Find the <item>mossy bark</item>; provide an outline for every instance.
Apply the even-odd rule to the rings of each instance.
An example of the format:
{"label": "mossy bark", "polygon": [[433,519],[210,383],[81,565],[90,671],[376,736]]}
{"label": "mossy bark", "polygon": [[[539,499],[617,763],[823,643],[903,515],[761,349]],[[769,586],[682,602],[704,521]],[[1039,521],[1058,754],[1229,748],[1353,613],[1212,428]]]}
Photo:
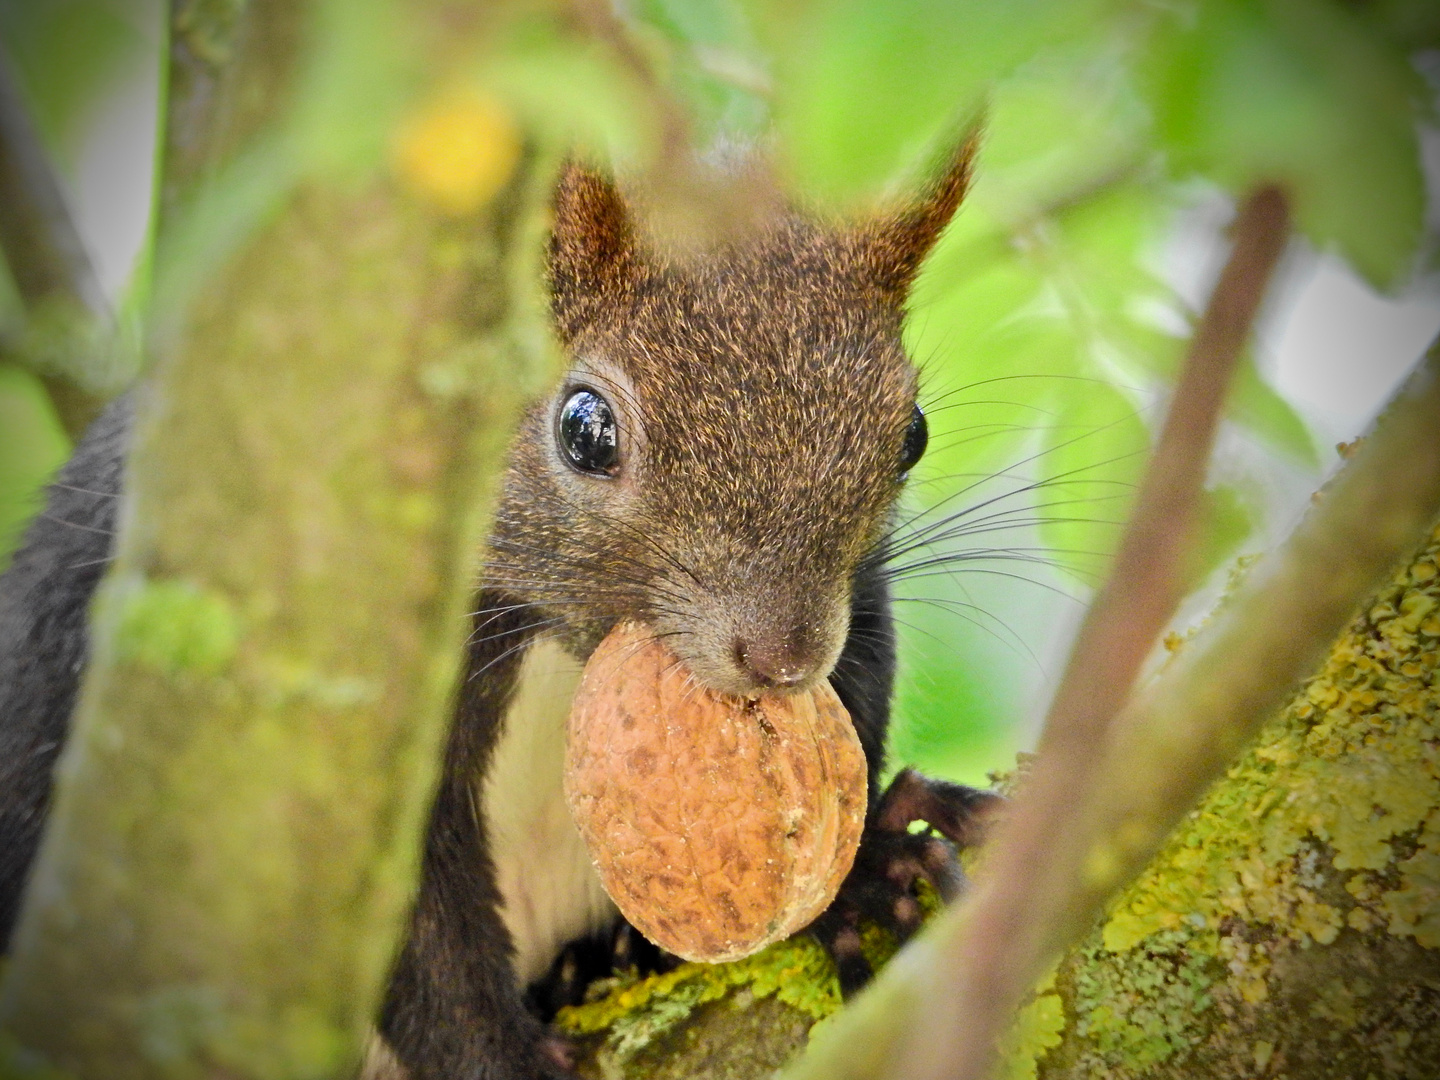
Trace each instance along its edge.
{"label": "mossy bark", "polygon": [[1118,898],[1102,926],[1061,964],[1055,983],[1066,1021],[1059,1043],[1039,1061],[1041,1078],[1170,1076],[1331,1078],[1440,1077],[1440,573],[1439,528],[1424,549],[1358,615],[1331,651],[1324,666],[1208,795],[1141,878]]}
{"label": "mossy bark", "polygon": [[[266,212],[214,216],[218,253],[186,288],[184,309],[166,312],[152,377],[142,386],[115,561],[95,608],[92,657],[57,781],[52,813],[0,994],[0,1074],[40,1058],[77,1077],[340,1077],[352,1071],[376,1009],[413,889],[420,839],[467,628],[465,603],[515,409],[549,366],[535,300],[545,182],[529,162],[488,205],[461,216],[432,204],[375,158],[331,173],[281,166],[267,172]],[[321,1],[255,0],[224,33],[216,59],[251,71],[227,100],[223,73],[209,78],[194,113],[172,112],[173,201],[179,206],[245,156],[302,108],[309,39],[294,28],[314,23]],[[194,27],[175,38],[181,66],[195,65]],[[202,18],[235,15],[242,5],[181,6]],[[176,148],[178,124],[208,145]],[[417,3],[408,14],[419,21],[436,13]],[[192,219],[191,246],[207,238]]]}
{"label": "mossy bark", "polygon": [[[1440,1078],[1440,533],[1437,527],[1426,545],[1359,614],[1331,650],[1325,664],[1187,819],[1139,880],[1117,898],[1087,940],[1069,953],[1022,1012],[1008,1041],[1004,1076],[1039,1080],[1274,1077],[1358,1080],[1368,1077]],[[771,1077],[776,1059],[802,1050],[812,1023],[838,1007],[832,973],[810,944],[794,940],[740,964],[619,986],[608,998],[561,1016],[585,1042],[585,1075],[609,1079],[654,1076],[654,1059],[663,1053],[668,1075],[697,1075],[712,1046],[742,1028],[756,1049],[745,1068],[729,1060],[727,1077]],[[762,1003],[772,1022],[752,1026],[737,1018]],[[807,963],[784,962],[783,948],[809,956]]]}

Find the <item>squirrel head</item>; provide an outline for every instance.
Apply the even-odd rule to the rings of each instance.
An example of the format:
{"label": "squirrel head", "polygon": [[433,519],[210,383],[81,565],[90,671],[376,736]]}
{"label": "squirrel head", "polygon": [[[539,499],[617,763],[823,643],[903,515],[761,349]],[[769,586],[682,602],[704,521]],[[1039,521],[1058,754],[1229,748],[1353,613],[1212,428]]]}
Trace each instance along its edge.
{"label": "squirrel head", "polygon": [[557,389],[527,413],[514,443],[485,573],[486,587],[531,608],[536,624],[583,656],[620,620],[648,623],[704,684],[737,695],[807,687],[830,674],[847,637],[853,578],[883,537],[906,474],[924,449],[925,421],[916,404],[917,375],[900,339],[907,295],[918,269],[966,192],[976,141],[972,135],[919,198],[857,224],[834,226],[792,212],[702,254],[669,255],[644,239],[623,196],[607,178],[577,163],[566,166],[557,188],[549,267],[553,319],[570,366]]}

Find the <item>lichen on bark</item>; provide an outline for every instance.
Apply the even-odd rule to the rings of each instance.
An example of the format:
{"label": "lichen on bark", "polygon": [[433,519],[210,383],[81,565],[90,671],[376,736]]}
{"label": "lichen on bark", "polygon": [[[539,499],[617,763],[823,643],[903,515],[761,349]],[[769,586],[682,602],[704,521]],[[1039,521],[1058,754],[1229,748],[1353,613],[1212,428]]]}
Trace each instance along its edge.
{"label": "lichen on bark", "polygon": [[1420,552],[1364,607],[1330,651],[1325,663],[1191,814],[1143,875],[1115,901],[1102,925],[1062,964],[1057,984],[1071,1025],[1060,1048],[1043,1061],[1041,1077],[1089,1076],[1099,1068],[1116,1077],[1281,1075],[1313,1077],[1434,1076],[1440,1057],[1440,669],[1440,532],[1438,527]]}
{"label": "lichen on bark", "polygon": [[[722,1074],[728,1077],[767,1076],[792,1056],[816,1025],[837,1013],[842,1003],[839,982],[831,960],[815,940],[802,934],[768,947],[743,960],[720,964],[686,963],[672,971],[645,978],[630,974],[594,986],[587,1004],[560,1010],[556,1025],[580,1044],[583,1055],[581,1075],[600,1078],[713,1075],[723,1054]],[[895,953],[895,943],[886,932],[870,925],[862,931],[861,949],[867,960],[878,969]],[[934,911],[939,901],[927,890],[920,898],[925,909]],[[758,1024],[743,1015],[763,1008],[767,1020]],[[742,1042],[735,1039],[740,1027],[748,1032]]]}

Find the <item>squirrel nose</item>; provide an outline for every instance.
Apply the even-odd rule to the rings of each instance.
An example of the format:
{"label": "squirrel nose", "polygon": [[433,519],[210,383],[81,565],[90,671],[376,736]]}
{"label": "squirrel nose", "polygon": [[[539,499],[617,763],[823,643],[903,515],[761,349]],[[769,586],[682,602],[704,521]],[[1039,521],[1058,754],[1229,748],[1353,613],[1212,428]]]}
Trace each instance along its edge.
{"label": "squirrel nose", "polygon": [[766,643],[736,638],[732,647],[734,658],[742,673],[760,687],[768,689],[787,689],[797,687],[812,674],[814,666],[790,643],[771,645]]}

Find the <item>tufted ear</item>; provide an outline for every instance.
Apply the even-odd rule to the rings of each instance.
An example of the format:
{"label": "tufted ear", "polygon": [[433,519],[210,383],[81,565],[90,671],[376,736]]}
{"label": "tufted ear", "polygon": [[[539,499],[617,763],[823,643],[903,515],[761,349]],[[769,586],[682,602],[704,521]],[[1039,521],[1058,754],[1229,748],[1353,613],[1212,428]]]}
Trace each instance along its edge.
{"label": "tufted ear", "polygon": [[921,265],[959,206],[970,186],[973,162],[981,142],[982,128],[977,124],[969,129],[937,175],[916,199],[905,205],[883,212],[861,225],[853,234],[858,258],[865,276],[898,304],[903,303]]}
{"label": "tufted ear", "polygon": [[635,235],[628,208],[613,181],[593,169],[572,161],[563,167],[554,197],[554,225],[549,247],[548,267],[552,313],[562,340],[569,342],[591,322],[603,305],[628,289],[635,267]]}

